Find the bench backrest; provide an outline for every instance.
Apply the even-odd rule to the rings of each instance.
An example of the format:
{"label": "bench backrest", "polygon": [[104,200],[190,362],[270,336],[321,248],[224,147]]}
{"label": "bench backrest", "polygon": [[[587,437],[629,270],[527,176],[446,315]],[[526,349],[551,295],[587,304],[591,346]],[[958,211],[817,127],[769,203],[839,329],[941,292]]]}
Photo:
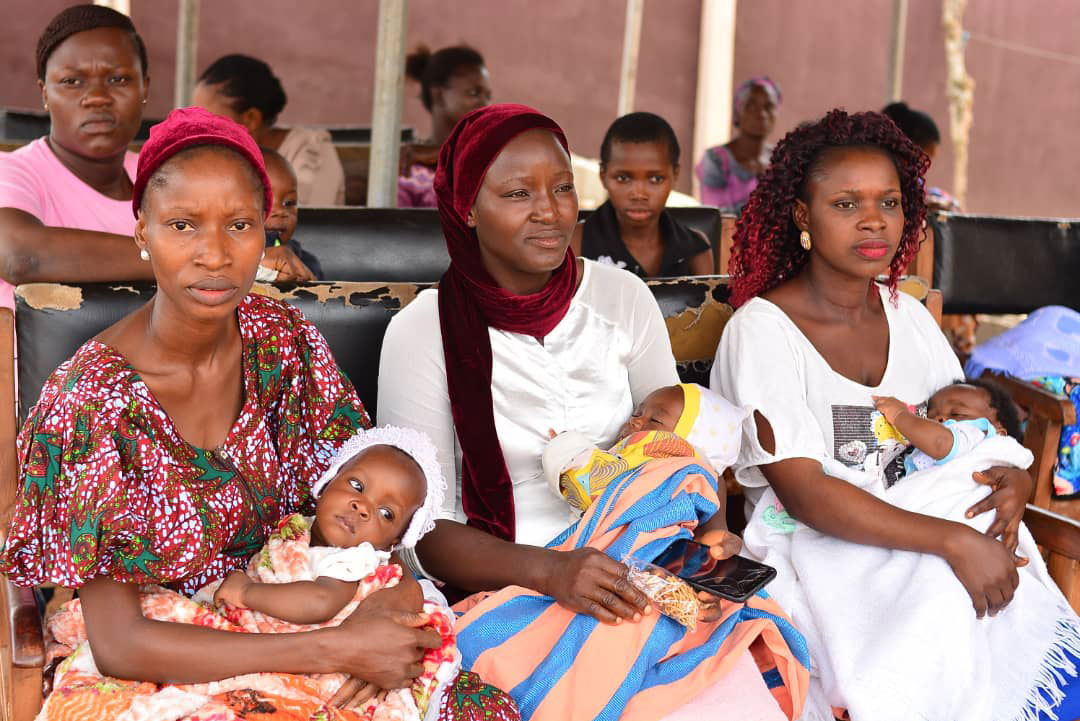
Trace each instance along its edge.
{"label": "bench backrest", "polygon": [[[149,300],[155,290],[153,284],[108,284],[31,284],[18,287],[16,301],[19,389],[19,419],[21,423],[37,398],[45,378],[76,351],[81,344]],[[300,308],[325,336],[339,365],[349,377],[373,416],[376,407],[378,368],[383,336],[391,317],[431,283],[338,283],[324,282],[257,287],[259,292],[278,297]],[[732,311],[728,303],[728,279],[715,276],[649,281],[665,319],[682,375],[687,381],[706,382],[722,329]]]}
{"label": "bench backrest", "polygon": [[[330,280],[356,282],[381,281],[436,282],[450,264],[437,211],[433,209],[408,209],[341,207],[336,208],[301,208],[295,238],[320,260],[326,278]],[[718,253],[722,228],[722,219],[718,209],[707,207],[678,207],[669,209],[678,221],[705,234]],[[593,211],[582,211],[580,217],[586,218]]]}
{"label": "bench backrest", "polygon": [[1080,310],[1080,222],[1058,219],[1031,219],[937,213],[927,217],[934,234],[933,286],[942,291],[945,313],[1027,313],[1045,305],[1062,305]]}

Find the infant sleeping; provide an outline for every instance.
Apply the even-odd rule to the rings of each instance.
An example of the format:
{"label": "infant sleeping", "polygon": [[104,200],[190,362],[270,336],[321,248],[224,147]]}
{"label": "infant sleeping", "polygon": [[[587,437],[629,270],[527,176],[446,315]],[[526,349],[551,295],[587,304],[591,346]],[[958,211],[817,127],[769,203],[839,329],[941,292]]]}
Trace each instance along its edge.
{"label": "infant sleeping", "polygon": [[750,410],[738,408],[719,395],[697,384],[679,384],[658,389],[646,397],[619,431],[617,443],[607,451],[599,448],[585,435],[575,430],[554,434],[542,457],[544,475],[550,488],[577,510],[584,511],[602,494],[612,479],[650,460],[671,457],[697,457],[707,461],[718,474],[735,462],[739,453],[743,423],[750,417]]}

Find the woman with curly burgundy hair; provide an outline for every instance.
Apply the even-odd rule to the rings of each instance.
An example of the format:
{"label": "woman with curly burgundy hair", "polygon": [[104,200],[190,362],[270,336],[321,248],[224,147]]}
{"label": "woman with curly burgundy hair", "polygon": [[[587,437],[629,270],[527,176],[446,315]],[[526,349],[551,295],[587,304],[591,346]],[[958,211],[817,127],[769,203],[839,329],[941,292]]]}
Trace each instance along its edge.
{"label": "woman with curly burgundy hair", "polygon": [[812,246],[804,247],[800,242],[801,232],[808,229],[800,226],[793,212],[792,203],[806,205],[810,182],[821,173],[827,149],[864,146],[880,148],[889,154],[897,176],[903,224],[899,244],[888,265],[890,291],[895,291],[897,279],[916,253],[923,237],[922,227],[926,212],[923,190],[923,176],[930,163],[928,156],[908,139],[883,115],[876,113],[849,114],[835,109],[817,123],[805,123],[790,133],[777,145],[757,191],[752,194],[735,230],[731,264],[733,280],[732,303],[737,306],[797,275],[811,257]]}
{"label": "woman with curly burgundy hair", "polygon": [[[907,404],[922,405],[933,392],[962,376],[960,365],[930,313],[915,299],[895,291],[898,277],[918,248],[925,211],[922,180],[929,158],[881,114],[832,111],[816,123],[803,124],[780,141],[738,224],[733,255],[733,303],[739,307],[725,328],[712,371],[712,387],[737,405],[754,408],[758,431],[745,444],[734,470],[754,510],[744,536],[747,552],[763,558],[795,543],[801,529],[855,544],[939,556],[951,569],[941,588],[923,589],[889,612],[899,623],[909,613],[929,608],[947,618],[995,615],[1011,602],[1019,581],[1016,567],[1028,562],[1015,557],[1020,521],[1033,482],[1025,470],[996,466],[973,476],[996,490],[953,521],[901,509],[885,501],[885,490],[902,475],[905,441],[875,410],[873,396],[895,396]],[[836,657],[830,623],[877,624],[880,616],[864,619],[854,615],[882,613],[877,603],[863,603],[858,613],[836,618],[836,602],[815,603],[814,590],[829,586],[829,579],[811,578],[791,556],[770,590],[806,633],[816,665],[808,706],[830,719],[829,706],[847,706],[854,719],[861,719],[855,699],[866,684],[843,685],[853,656]],[[869,664],[895,663],[893,697],[906,699],[897,708],[915,709],[922,670],[938,668],[956,649],[935,640],[912,670],[913,659],[864,653],[856,658]],[[1025,701],[1026,682],[1018,698],[987,693],[1004,707]],[[866,644],[889,644],[889,634],[864,633]],[[864,588],[853,583],[841,593],[866,598]],[[854,662],[860,680],[874,671]],[[994,663],[1015,650],[992,653]],[[994,519],[974,517],[995,509]],[[772,533],[770,543],[754,543]],[[1045,691],[1032,681],[1033,694]]]}

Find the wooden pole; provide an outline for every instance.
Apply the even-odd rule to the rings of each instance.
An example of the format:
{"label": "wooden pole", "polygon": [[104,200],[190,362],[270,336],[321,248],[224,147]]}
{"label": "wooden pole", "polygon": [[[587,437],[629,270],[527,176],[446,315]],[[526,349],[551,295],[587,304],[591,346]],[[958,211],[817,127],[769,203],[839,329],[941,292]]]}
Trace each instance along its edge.
{"label": "wooden pole", "polygon": [[908,9],[908,0],[893,0],[892,28],[889,67],[887,82],[888,93],[887,98],[888,102],[901,101],[903,92],[903,76],[906,41],[906,32]]}
{"label": "wooden pole", "polygon": [[407,0],[380,0],[377,35],[371,147],[367,201],[368,207],[395,207],[400,148],[402,103],[403,99],[405,38],[407,26]]}
{"label": "wooden pole", "polygon": [[175,70],[174,107],[186,107],[190,105],[197,72],[197,55],[200,0],[179,0],[178,12],[177,44]]}
{"label": "wooden pole", "polygon": [[130,0],[94,0],[93,4],[108,7],[126,15],[130,16]]}
{"label": "wooden pole", "polygon": [[[693,168],[709,147],[727,142],[730,138],[732,123],[732,109],[736,8],[736,0],[702,0],[702,12],[699,41],[699,50],[692,158],[683,166]],[[700,196],[697,177],[693,174],[694,194]]]}
{"label": "wooden pole", "polygon": [[626,16],[616,117],[620,117],[633,111],[644,4],[644,0],[626,0]]}
{"label": "wooden pole", "polygon": [[950,135],[953,146],[953,194],[961,208],[966,205],[968,152],[970,133],[973,122],[973,104],[975,81],[967,72],[965,62],[965,40],[962,22],[967,0],[943,0],[943,20],[947,74],[947,97],[949,101]]}

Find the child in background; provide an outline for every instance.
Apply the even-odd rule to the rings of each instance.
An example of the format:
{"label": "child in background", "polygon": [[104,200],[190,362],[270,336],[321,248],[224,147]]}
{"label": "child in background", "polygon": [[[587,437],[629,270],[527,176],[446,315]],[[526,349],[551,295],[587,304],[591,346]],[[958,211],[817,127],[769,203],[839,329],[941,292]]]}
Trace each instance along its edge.
{"label": "child in background", "polygon": [[711,274],[715,272],[712,250],[705,236],[676,222],[665,209],[668,197],[678,179],[680,148],[673,129],[664,119],[651,113],[637,112],[618,118],[607,131],[600,149],[600,179],[610,198],[576,229],[571,243],[575,252],[584,257],[619,266],[644,278]]}
{"label": "child in background", "polygon": [[265,223],[268,248],[283,246],[289,247],[320,281],[325,279],[318,259],[312,254],[304,250],[293,237],[298,221],[298,181],[294,170],[286,158],[277,151],[261,146],[265,167],[272,186],[273,203],[271,212]]}

